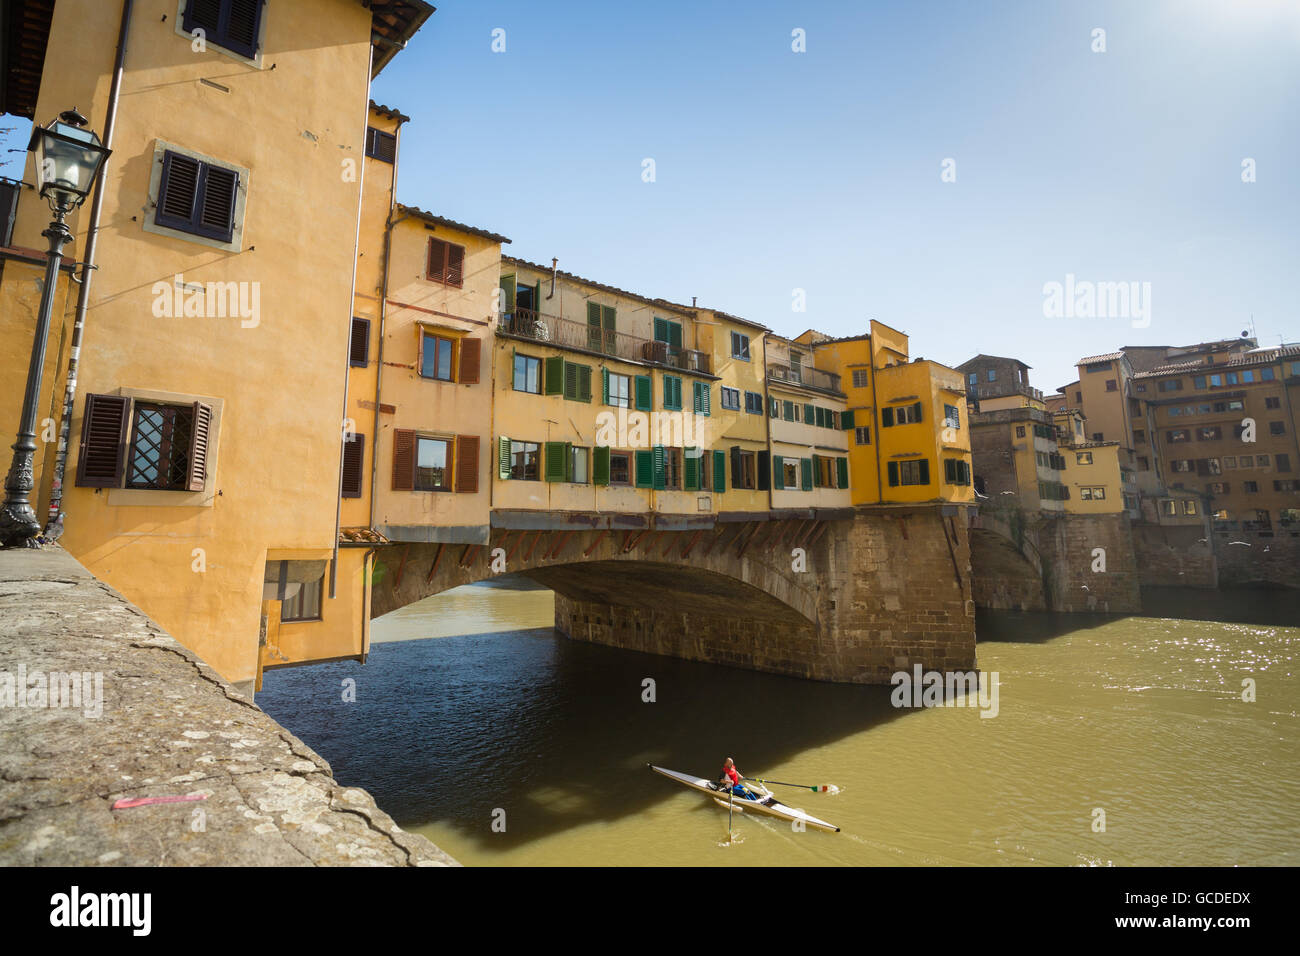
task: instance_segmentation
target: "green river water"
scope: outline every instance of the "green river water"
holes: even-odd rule
[[[467,865],[1174,865],[1295,864],[1300,861],[1300,683],[1295,672],[1300,596],[1293,592],[1148,592],[1144,616],[980,614],[978,667],[998,676],[997,716],[983,718],[978,707],[894,708],[890,689],[810,682],[572,642],[553,632],[551,592],[508,580],[446,593],[379,619],[368,665],[341,663],[269,673],[258,703],[328,759],[341,782],[365,787],[403,827],[425,835]],[[773,788],[781,799],[841,826],[842,833],[794,832],[787,822],[743,815],[728,842],[726,810],[646,769],[648,762],[713,778],[726,755],[747,775],[838,786],[834,795]],[[357,702],[341,701],[340,680],[357,680]],[[642,701],[644,679],[655,680],[655,702]],[[1254,702],[1241,699],[1246,679],[1254,681]]]

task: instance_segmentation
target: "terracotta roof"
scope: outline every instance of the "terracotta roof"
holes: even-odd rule
[[[1205,371],[1213,374],[1217,369],[1265,365],[1295,356],[1300,356],[1300,344],[1286,344],[1272,348],[1258,349],[1231,355],[1226,361],[1213,364],[1197,361],[1174,363],[1154,368],[1149,371],[1136,374],[1134,378],[1150,378],[1173,374],[1181,374],[1191,371]]]
[[[1098,355],[1082,358],[1075,365],[1081,365],[1112,361],[1125,357],[1122,352],[1112,352]]]
[[[688,307],[675,305],[661,298],[652,298],[595,281],[556,268],[555,275],[592,288],[633,299],[648,304],[694,317],[695,312]],[[551,267],[521,259],[517,257],[502,255],[502,262],[528,267],[549,274],[553,271]]]
[[[351,528],[339,528],[339,543],[347,545],[370,544],[380,545],[391,543],[389,539],[374,529],[366,527],[355,527]]]
[[[374,52],[372,76],[377,76],[380,72],[406,44],[435,11],[435,7],[422,0],[359,0],[362,6],[370,9],[372,17],[371,36]]]
[[[433,214],[419,208],[399,203],[397,207],[400,212],[433,224],[442,225],[498,243],[510,243],[511,239],[496,233]]]
[[[377,103],[372,99],[369,104],[371,110],[384,116],[385,118],[394,119],[402,123],[409,122],[410,118],[396,109]]]

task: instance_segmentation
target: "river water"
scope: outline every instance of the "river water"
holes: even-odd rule
[[[864,865],[883,864],[1212,865],[1300,863],[1300,682],[1295,672],[1300,593],[1266,591],[1209,593],[1169,589],[1146,592],[1144,617],[983,613],[977,621],[979,667],[997,678],[996,717],[971,694],[961,707],[895,708],[891,689],[810,682],[569,641],[552,630],[552,595],[521,579],[453,590],[377,620],[368,664],[345,662],[268,672],[257,703],[329,760],[340,782],[366,788],[403,828],[423,834],[466,865]],[[795,832],[787,822],[745,814],[735,818],[730,842],[726,810],[645,768],[652,763],[713,778],[726,755],[748,776],[839,787],[831,795],[772,787],[782,800],[841,826],[842,833]],[[1245,680],[1253,681],[1255,701],[1242,701]],[[654,702],[643,701],[645,679],[653,679]]]

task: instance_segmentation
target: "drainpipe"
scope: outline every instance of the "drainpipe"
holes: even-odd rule
[[[552,268],[550,292],[547,297],[548,301],[554,297],[556,284],[558,262],[557,258],[553,257],[552,262]]]
[[[105,192],[106,168],[112,162],[111,156],[106,159],[96,188],[88,223],[79,290],[71,341],[60,429],[47,516],[47,534],[62,521],[61,506],[71,420],[75,401],[80,348],[89,299],[97,248],[97,239]],[[103,131],[103,145],[111,148],[120,93],[134,0],[123,0],[116,53]]]
[[[370,489],[370,528],[375,527],[375,507],[378,466],[378,447],[381,388],[391,253],[392,235],[395,227],[409,218],[407,213],[395,220],[391,217],[395,203],[396,157],[395,157],[393,178],[394,186],[394,199],[390,204],[390,213],[385,227],[385,231],[381,286],[378,335],[378,346],[376,352],[376,379],[374,403],[372,450],[372,479]]]
[[[885,480],[882,472],[881,451],[881,443],[882,439],[880,425],[883,418],[878,403],[876,387],[876,382],[878,371],[875,359],[876,353],[874,335],[870,341],[869,351],[871,374],[871,384],[873,407],[873,416],[872,427],[875,432],[874,450],[877,466],[878,488],[878,495],[879,503],[885,503]]]
[[[349,302],[349,319],[344,358],[344,368],[342,414],[339,421],[340,433],[338,472],[336,487],[336,517],[329,574],[329,599],[336,599],[337,569],[339,553],[338,539],[340,534],[343,481],[344,445],[342,438],[342,426],[348,415],[351,345],[351,317],[356,295],[357,267],[364,196],[365,160],[363,145],[356,212],[356,230],[354,235],[353,268]],[[365,110],[363,114],[362,143],[366,142],[370,99],[368,84]],[[368,68],[373,69],[374,49],[371,45]]]

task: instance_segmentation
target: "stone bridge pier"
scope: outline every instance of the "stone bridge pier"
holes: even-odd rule
[[[606,527],[576,528],[566,516],[493,517],[495,522],[531,525],[495,528],[487,545],[415,543],[382,548],[372,600],[372,618],[446,589],[507,573],[521,573],[556,593],[556,629],[576,640],[811,679],[859,683],[887,683],[893,673],[920,665],[927,670],[969,670],[975,667],[974,610],[966,520],[954,506],[914,507],[784,515],[776,512],[769,520],[697,523],[697,519],[650,517],[640,528],[619,527],[615,516],[601,516]]]

